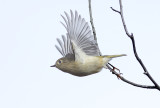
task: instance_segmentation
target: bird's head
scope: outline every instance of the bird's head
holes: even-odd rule
[[[63,71],[67,72],[68,71],[71,66],[72,68],[73,62],[73,61],[65,57],[61,57],[63,58],[58,59],[55,64],[56,65],[49,66],[51,67],[55,67]]]

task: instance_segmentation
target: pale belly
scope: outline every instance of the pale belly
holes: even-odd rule
[[[96,58],[87,58],[87,60],[83,63],[77,63],[76,66],[72,67],[72,68],[69,73],[73,75],[80,76],[85,76],[96,73],[102,70],[104,62],[103,64],[103,60],[95,57]]]

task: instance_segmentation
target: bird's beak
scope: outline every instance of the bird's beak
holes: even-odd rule
[[[55,67],[57,65],[51,65],[53,66],[49,66],[51,67]]]

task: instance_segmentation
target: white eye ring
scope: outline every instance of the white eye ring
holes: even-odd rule
[[[62,62],[62,60],[60,60],[59,59],[58,64],[61,64]]]
[[[61,60],[58,61],[60,65],[61,61]]]

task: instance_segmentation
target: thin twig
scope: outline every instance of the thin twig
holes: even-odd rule
[[[96,32],[93,21],[92,13],[91,4],[91,0],[88,0],[89,4],[89,10],[90,18],[90,22],[91,24],[94,37],[94,38],[97,42]]]
[[[141,60],[138,55],[136,49],[134,37],[132,33],[130,35],[127,29],[127,27],[125,23],[125,21],[123,15],[122,3],[121,0],[119,0],[120,7],[120,11],[117,10],[111,7],[112,10],[120,14],[122,21],[125,32],[128,37],[130,37],[130,38],[132,41],[133,48],[135,56],[138,61],[142,67],[145,72],[143,73],[148,76],[149,79],[153,82],[155,86],[145,85],[138,84],[130,81],[121,76],[121,75],[122,74],[118,73],[108,65],[107,66],[110,71],[123,81],[134,86],[144,88],[152,89],[156,89],[160,90],[160,87],[159,86],[154,80],[149,73]],[[91,0],[88,0],[89,4],[89,10],[90,18],[90,22],[92,27],[94,38],[97,42],[97,40],[95,28],[93,22],[92,12],[91,5]],[[101,56],[101,53],[100,54]]]
[[[155,86],[144,85],[138,84],[137,84],[126,79],[119,74],[121,73],[118,73],[113,69],[109,66],[110,65],[113,67],[115,67],[111,64],[109,63],[107,64],[110,64],[106,66],[108,67],[108,69],[119,78],[123,81],[127,83],[137,87],[146,88],[155,89]],[[92,27],[94,38],[97,42],[97,40],[95,28],[93,22],[92,12],[91,5],[91,0],[88,0],[89,4],[89,8],[90,22]],[[121,13],[121,12],[116,10],[111,7],[112,10],[119,13],[120,15]],[[125,28],[127,35],[129,34],[127,30],[127,28],[125,24],[126,23],[122,23],[125,25]],[[124,22],[124,19],[122,16],[123,20]]]
[[[95,42],[96,40],[96,44],[98,47],[97,37],[96,36],[96,32],[93,21],[92,12],[91,4],[91,0],[88,0],[89,5],[89,9],[90,21],[91,24],[94,37]],[[99,55],[103,55],[102,54],[99,49]]]
[[[129,34],[127,27],[125,23],[124,17],[123,14],[123,9],[122,2],[123,1],[119,0],[120,10],[120,11],[117,10],[111,7],[112,10],[120,14],[122,21],[125,32],[130,39],[131,39],[133,47],[134,54],[137,60],[140,64],[142,67],[144,71],[144,73],[152,82],[155,86],[146,86],[144,87],[144,84],[143,86],[141,85],[140,87],[146,88],[151,88],[158,89],[160,92],[160,86],[158,84],[152,77],[147,70],[141,59],[139,57],[136,50],[135,42],[134,38],[133,33]],[[122,80],[126,82],[126,79],[122,78]],[[128,84],[128,81],[127,82]]]
[[[142,67],[144,71],[144,73],[152,82],[156,87],[159,91],[160,90],[160,86],[158,84],[153,78],[147,70],[141,59],[139,57],[136,50],[135,42],[133,34],[131,34],[131,37],[130,37],[132,41],[133,45],[134,54],[136,58]]]
[[[145,85],[138,84],[130,81],[125,78],[124,77],[120,75],[121,74],[117,72],[113,69],[108,66],[108,69],[113,73],[111,74],[115,74],[118,78],[127,83],[134,86],[142,88],[152,89],[156,89],[155,86]]]

